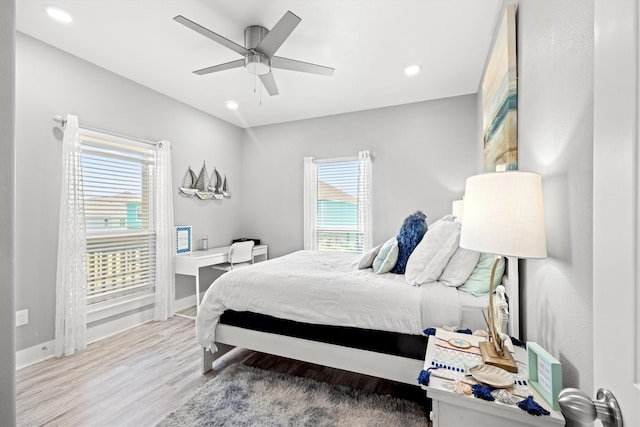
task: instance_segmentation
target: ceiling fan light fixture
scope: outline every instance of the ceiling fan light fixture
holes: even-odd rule
[[[421,70],[421,69],[420,65],[415,64],[413,65],[407,66],[404,70],[405,75],[409,76],[413,76],[418,74]]]
[[[251,53],[246,55],[245,56],[245,68],[249,73],[260,76],[269,73],[271,69],[270,59],[266,56],[262,54],[258,53]]]
[[[73,19],[71,15],[67,12],[62,9],[55,7],[47,7],[45,12],[49,15],[48,16],[57,21],[65,23],[71,23]]]

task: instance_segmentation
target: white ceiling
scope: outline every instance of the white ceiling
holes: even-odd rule
[[[248,127],[476,93],[503,0],[17,0],[17,30],[97,65],[241,127]],[[277,69],[273,70],[280,94],[271,98],[257,80],[254,94],[254,77],[242,68],[201,76],[195,75],[191,71],[241,58],[238,54],[172,20],[180,14],[239,44],[244,45],[244,27],[257,24],[271,29],[288,9],[303,19],[277,52],[278,56],[334,67],[336,72],[330,77]],[[45,6],[56,5],[72,15],[73,23],[63,24],[51,20],[45,12]],[[421,64],[422,73],[407,78],[402,71],[409,64]],[[236,100],[240,106],[235,112],[225,108],[228,100]]]

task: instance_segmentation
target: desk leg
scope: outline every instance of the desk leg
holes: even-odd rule
[[[196,300],[196,312],[197,314],[199,310],[200,300],[200,293],[199,274],[199,267],[197,271],[195,276],[196,284],[196,296],[195,294]]]

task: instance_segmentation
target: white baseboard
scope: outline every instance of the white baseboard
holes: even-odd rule
[[[180,311],[190,307],[192,307],[196,305],[195,296],[193,295],[191,296],[182,298],[179,300],[175,300],[174,305],[174,312]],[[199,299],[202,300],[202,298]]]
[[[23,368],[48,359],[54,356],[54,341],[52,340],[16,352],[16,371]]]
[[[129,314],[118,318],[112,321],[106,321],[94,326],[89,325],[87,332],[87,342],[92,343],[143,324],[153,320],[154,312],[153,306],[145,310]],[[54,357],[54,341],[52,340],[22,350],[16,351],[16,370],[18,370],[48,359]],[[174,310],[179,311],[194,305],[195,301],[194,296],[190,296],[174,301]]]

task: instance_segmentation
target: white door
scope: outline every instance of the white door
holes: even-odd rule
[[[637,0],[595,0],[594,15],[595,44],[594,77],[594,170],[593,263],[594,389],[604,388],[610,390],[618,400],[625,426],[640,426],[640,295],[638,278],[640,269],[639,173],[638,114],[638,91],[640,87],[638,64],[640,44],[637,33],[640,14]],[[583,390],[591,394],[595,399],[595,391]]]

